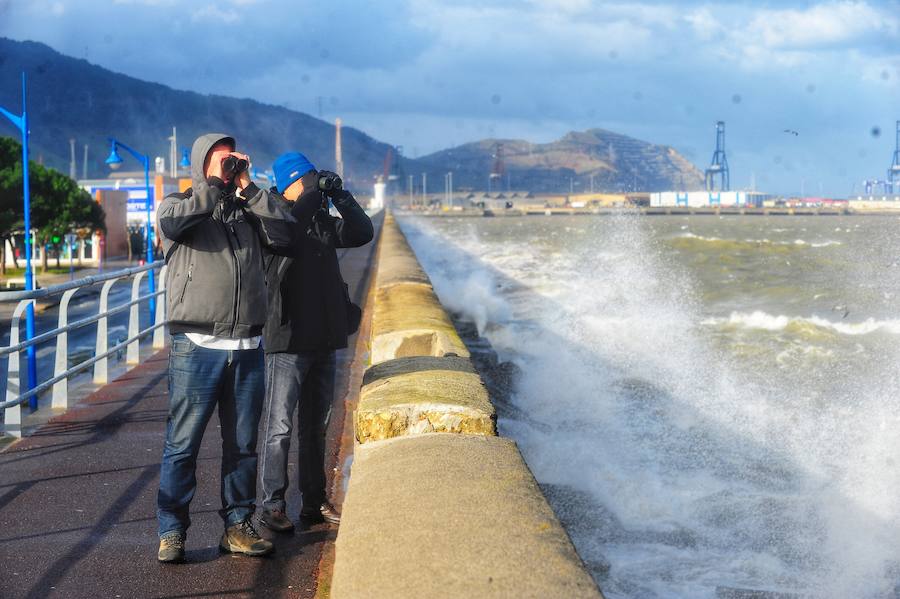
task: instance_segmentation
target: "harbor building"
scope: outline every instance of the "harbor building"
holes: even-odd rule
[[[774,195],[761,192],[751,191],[666,191],[650,193],[650,207],[694,207],[698,208],[717,207],[762,207],[766,201],[774,199]]]

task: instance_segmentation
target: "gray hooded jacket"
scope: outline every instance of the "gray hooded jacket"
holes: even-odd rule
[[[294,222],[284,200],[251,184],[242,193],[245,199],[237,198],[232,188],[215,178],[205,179],[203,169],[207,154],[218,143],[225,141],[234,144],[234,140],[225,134],[205,134],[194,142],[191,155],[192,188],[166,197],[159,207],[157,218],[168,269],[166,277],[167,307],[170,332],[195,332],[237,339],[259,335],[266,320],[266,284],[263,257],[263,246],[276,253],[289,252],[295,241]]]

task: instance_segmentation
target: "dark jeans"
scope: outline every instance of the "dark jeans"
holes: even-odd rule
[[[287,468],[294,412],[299,403],[297,432],[298,442],[298,480],[303,504],[307,509],[316,508],[326,500],[325,455],[325,433],[334,393],[336,365],[335,351],[327,351],[292,353],[274,353],[266,355],[266,419],[261,469],[262,475],[263,505],[266,509],[285,511],[285,494],[288,484]]]
[[[169,406],[164,453],[162,459],[157,513],[160,535],[173,531],[186,531],[190,524],[189,506],[196,490],[196,464],[203,434],[214,410],[218,407],[222,441],[221,484],[221,515],[227,527],[242,521],[253,515],[256,492],[258,428],[264,396],[264,356],[262,348],[251,350],[228,350],[206,349],[195,345],[183,333],[171,336],[169,363]]]

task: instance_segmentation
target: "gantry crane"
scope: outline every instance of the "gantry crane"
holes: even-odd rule
[[[717,121],[716,126],[716,149],[713,155],[711,165],[705,170],[705,180],[706,188],[709,192],[715,190],[715,184],[717,176],[720,178],[719,191],[729,191],[730,187],[730,180],[729,169],[727,159],[725,152],[725,125],[724,121]]]

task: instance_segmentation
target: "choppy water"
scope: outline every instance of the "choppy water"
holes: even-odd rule
[[[401,218],[401,223],[446,305],[474,321],[504,359],[513,361],[524,370],[513,399],[517,411],[500,420],[501,432],[515,438],[596,579],[610,598],[725,597],[731,588],[803,593],[815,597],[893,597],[900,578],[900,309],[900,219],[885,217],[627,217]]]

